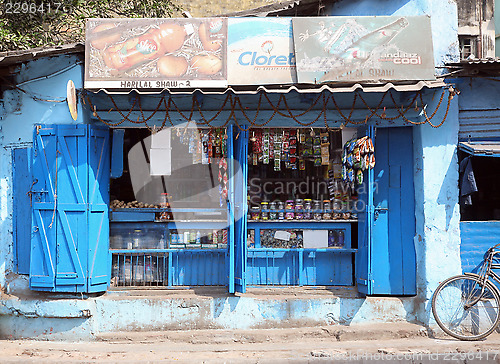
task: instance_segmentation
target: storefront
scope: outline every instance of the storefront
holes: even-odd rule
[[[434,78],[455,47],[454,19],[443,15],[453,3],[432,6],[432,40],[422,35],[429,26],[410,17],[378,17],[370,29],[370,18],[323,17],[290,26],[294,18],[227,19],[227,43],[218,38],[225,22],[201,25],[205,20],[183,20],[179,34],[185,34],[181,48],[158,57],[154,49],[134,40],[147,34],[162,38],[152,23],[114,34],[123,24],[100,26],[107,39],[85,47],[95,53],[85,59],[82,46],[20,52],[0,58],[0,67],[7,83],[1,85],[0,116],[2,127],[0,155],[1,190],[0,285],[7,294],[0,305],[0,331],[16,337],[89,338],[104,332],[136,330],[279,327],[407,321],[432,325],[427,302],[439,281],[460,271],[460,223],[457,180],[458,105],[454,90]],[[360,38],[383,26],[390,40],[374,52],[382,56],[366,59]],[[150,51],[151,57],[121,69],[115,62],[130,51],[117,52],[118,43]],[[342,158],[344,149],[366,136],[372,140],[374,152],[350,152],[351,161]],[[367,14],[382,15],[376,4],[363,4],[345,15]],[[422,13],[419,0],[400,5],[402,13]],[[374,168],[351,168],[370,154],[376,158]],[[85,84],[83,76],[91,65],[98,83]],[[73,80],[77,93],[75,105],[67,91],[68,80]],[[333,63],[340,72],[311,71]],[[160,64],[167,67],[158,79],[150,78]],[[420,37],[426,45],[434,44],[434,52],[419,43]],[[168,19],[165,30],[177,28]],[[327,14],[341,14],[337,7]],[[114,60],[103,61],[107,52]]]
[[[91,113],[89,124],[65,125],[38,125],[34,131],[34,181],[30,189],[34,214],[30,272],[31,289],[60,292],[100,292],[112,287],[228,286],[229,292],[245,292],[246,286],[356,286],[359,293],[371,295],[416,295],[416,282],[413,126],[427,123],[438,128],[446,118],[447,112],[440,111],[441,120],[433,120],[438,110],[448,108],[454,94],[433,78],[432,50],[417,54],[394,52],[389,66],[387,48],[378,45],[371,52],[357,53],[347,46],[348,38],[360,47],[366,39],[385,30],[379,44],[390,44],[397,35],[428,23],[428,17],[385,18],[375,22],[361,17],[339,26],[337,35],[346,38],[338,45],[324,43],[324,25],[311,18],[303,19],[293,19],[261,20],[222,19],[161,21],[160,26],[139,21],[89,21],[85,88],[80,100]],[[323,82],[352,82],[370,79],[375,85],[313,86],[320,73]],[[157,48],[133,53],[148,44],[168,44],[170,55],[159,57]],[[150,76],[154,71],[169,76],[169,91],[160,90],[168,85]],[[353,59],[338,59],[331,56],[336,48],[353,55]],[[406,79],[405,85],[394,85],[379,81],[387,78]],[[282,85],[257,86],[247,74],[249,65],[258,82]],[[252,39],[240,39],[248,27],[256,29]],[[323,47],[318,51],[307,39],[316,39]],[[324,71],[338,64],[342,65],[342,72]],[[189,62],[186,70],[170,62]],[[301,39],[304,44],[293,48],[292,39]],[[306,54],[319,53],[312,64]],[[433,112],[426,111],[429,103],[434,103]]]

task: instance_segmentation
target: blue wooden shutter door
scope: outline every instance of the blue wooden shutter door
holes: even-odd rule
[[[372,253],[372,234],[373,212],[373,181],[374,177],[373,170],[367,170],[364,174],[364,185],[359,190],[358,200],[365,206],[364,211],[358,212],[358,250],[355,261],[355,277],[359,293],[366,295],[372,294],[373,285],[372,274],[372,261],[371,257]],[[358,136],[368,135],[375,143],[374,136],[374,131],[373,127],[363,127],[358,129]]]
[[[56,151],[56,145],[57,141],[55,129],[50,127],[36,128],[34,135],[33,166],[33,184],[31,189],[33,217],[32,220],[32,229],[29,280],[30,288],[37,290],[54,291],[55,287],[56,249],[56,227],[57,223],[55,201]]]
[[[58,218],[56,228],[57,253],[56,276],[56,291],[73,292],[86,292],[87,259],[86,252],[88,244],[87,225],[87,193],[88,189],[87,172],[87,125],[57,125],[57,164],[56,187],[57,196],[56,201]]]
[[[236,129],[234,137],[234,159],[235,163],[234,170],[237,174],[233,177],[235,190],[234,196],[235,214],[235,243],[235,292],[245,293],[246,289],[246,274],[247,252],[246,247],[247,225],[247,190],[248,168],[248,131]]]
[[[376,146],[376,165],[374,170],[375,182],[378,191],[374,195],[374,213],[372,255],[371,253],[373,284],[372,294],[397,295],[416,295],[416,262],[414,242],[415,228],[414,194],[413,175],[413,140],[411,127],[394,127],[377,129]]]
[[[86,125],[57,125],[36,128],[34,139],[34,158],[33,173],[34,181],[32,190],[33,206],[33,228],[30,273],[30,288],[37,290],[45,290],[59,292],[92,292],[105,291],[109,280],[109,231],[107,206],[109,201],[109,137],[107,131]]]
[[[14,227],[13,232],[14,248],[14,263],[19,274],[29,274],[30,266],[31,235],[32,221],[32,204],[30,192],[32,188],[32,148],[16,148],[13,152],[13,223]]]
[[[88,225],[89,239],[88,260],[89,264],[88,285],[88,292],[98,292],[105,291],[110,280],[111,262],[111,257],[109,251],[109,191],[110,169],[110,159],[109,132],[107,128],[93,126],[89,126],[90,130],[89,143],[89,169],[88,173],[89,183],[89,220]]]

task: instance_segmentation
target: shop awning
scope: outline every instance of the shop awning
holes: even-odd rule
[[[225,94],[231,92],[235,94],[257,94],[261,92],[284,94],[292,92],[305,93],[320,93],[324,91],[335,93],[351,93],[357,90],[364,92],[376,92],[381,93],[393,90],[400,92],[411,91],[418,91],[424,88],[439,88],[449,86],[442,80],[436,80],[434,81],[420,81],[412,83],[392,83],[362,84],[358,83],[349,85],[342,86],[318,85],[307,85],[303,87],[294,85],[285,87],[281,86],[236,87],[229,87],[221,89],[209,89],[205,88],[187,89],[169,89],[167,88],[155,90],[127,89],[109,89],[87,90],[96,93],[103,91],[108,94],[128,94],[132,92],[145,95],[152,94],[159,94],[165,91],[171,94],[192,94],[196,93],[209,94]]]
[[[496,157],[500,157],[500,142],[495,142],[490,141],[486,142],[459,142],[459,149],[473,156],[483,156]]]

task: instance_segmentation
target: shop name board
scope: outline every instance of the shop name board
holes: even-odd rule
[[[89,89],[155,89],[178,88],[223,88],[234,85],[292,84],[301,83],[310,84],[344,82],[378,82],[404,80],[435,80],[430,20],[427,16],[409,17],[354,17],[266,18],[140,19],[89,19],[87,23],[85,78],[85,87]]]

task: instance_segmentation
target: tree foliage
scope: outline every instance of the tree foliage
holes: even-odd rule
[[[149,18],[160,18],[171,17],[175,11],[182,10],[170,0],[102,0],[94,1],[72,0],[0,0],[0,51],[32,48],[42,46],[57,45],[84,41],[85,18],[106,18],[123,17],[134,18],[138,17]]]

